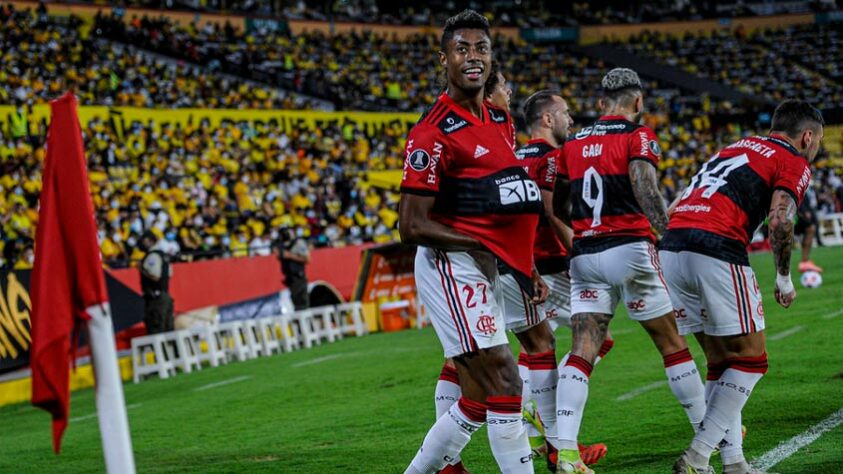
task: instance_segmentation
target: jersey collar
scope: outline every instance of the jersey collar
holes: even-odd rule
[[[488,117],[487,105],[484,100],[481,111],[483,115],[482,119],[478,118],[469,111],[457,103],[445,92],[442,92],[439,99],[443,101],[448,107],[460,116],[474,125],[483,125],[487,123]]]
[[[787,141],[785,137],[781,135],[775,134],[771,134],[766,138],[774,143],[784,148],[793,154],[798,156],[802,156],[795,147]]]
[[[626,117],[619,115],[604,115],[600,117],[599,116],[598,121],[607,121],[618,120],[622,120],[627,121]]]

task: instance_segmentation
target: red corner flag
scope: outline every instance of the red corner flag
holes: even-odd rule
[[[36,231],[35,260],[31,281],[32,312],[31,316],[32,338],[31,362],[32,376],[32,404],[51,412],[53,421],[53,446],[57,454],[60,450],[61,437],[67,425],[69,406],[69,372],[79,323],[91,319],[85,310],[108,301],[102,266],[80,127],[77,115],[77,101],[70,92],[51,103],[51,120],[47,140],[47,152],[43,173],[38,226]]]

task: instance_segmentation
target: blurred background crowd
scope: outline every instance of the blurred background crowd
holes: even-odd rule
[[[164,109],[171,108],[420,112],[435,100],[442,86],[436,33],[386,36],[373,33],[293,33],[265,28],[244,32],[229,24],[178,24],[165,14],[138,16],[128,9],[105,9],[89,22],[73,16],[54,17],[41,5],[26,9],[0,4],[0,174],[0,264],[20,268],[31,266],[47,121],[34,119],[33,110],[68,89],[75,90],[81,105]],[[108,266],[126,266],[139,258],[138,238],[151,230],[170,253],[182,259],[269,254],[283,228],[291,228],[315,247],[397,240],[397,188],[371,185],[367,174],[373,171],[401,169],[408,123],[395,119],[372,128],[350,118],[291,125],[278,121],[208,120],[199,113],[192,121],[123,121],[99,117],[86,119],[82,126],[102,250]],[[738,29],[712,34],[689,32],[678,37],[646,32],[626,41],[608,39],[600,46],[721,85],[752,100],[742,101],[718,99],[646,73],[647,109],[644,120],[657,131],[664,151],[660,169],[664,195],[671,200],[709,156],[738,137],[765,131],[773,103],[786,98],[802,98],[833,114],[843,110],[843,56],[840,51],[840,28],[812,24],[750,33]],[[494,49],[513,92],[512,112],[518,118],[522,101],[534,90],[557,87],[568,100],[579,128],[596,119],[600,77],[615,63],[568,44],[542,44],[498,37]],[[401,24],[437,25],[443,22],[435,0],[423,8],[398,10],[386,1],[317,2],[191,1],[125,1],[126,6],[243,12],[316,20],[336,19]],[[520,15],[524,8],[492,8],[487,11],[494,25],[530,26],[616,23],[722,17],[716,2],[629,2],[629,10],[611,9],[600,2],[562,4],[541,17]],[[812,185],[819,213],[842,212],[841,164],[823,151]],[[797,4],[810,11],[833,10],[835,2],[771,2],[784,9]],[[827,149],[843,150],[843,134],[827,136]],[[781,13],[744,8],[741,15]]]

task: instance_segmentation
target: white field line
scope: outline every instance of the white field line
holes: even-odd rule
[[[843,308],[839,310],[825,315],[821,318],[828,320],[833,319],[839,316],[843,315]]]
[[[643,386],[621,395],[616,398],[616,401],[623,401],[630,400],[642,394],[655,389],[659,388],[668,384],[669,383],[665,380],[662,381],[654,382],[645,386]]]
[[[812,443],[825,433],[835,428],[843,423],[843,409],[840,409],[829,417],[805,431],[780,444],[760,457],[752,461],[752,465],[758,469],[767,470],[771,468],[795,453],[800,449]]]
[[[775,334],[768,337],[768,340],[777,341],[785,338],[797,333],[801,331],[804,327],[800,325],[791,328],[787,330]]]
[[[90,414],[76,417],[69,419],[69,422],[74,422],[83,421],[88,419],[97,418],[97,413],[95,412]],[[141,406],[141,403],[137,403],[135,404],[127,405],[126,408],[127,410],[136,408]]]
[[[349,355],[349,353],[338,353],[336,354],[332,354],[301,362],[292,365],[293,368],[297,368],[316,364]]]
[[[246,375],[244,376],[240,376],[218,382],[212,383],[195,388],[194,391],[202,391],[223,386],[230,384],[235,383],[246,380],[253,377],[250,375]]]

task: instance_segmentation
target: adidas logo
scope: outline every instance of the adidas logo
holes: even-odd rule
[[[478,144],[475,150],[474,154],[474,158],[476,159],[485,155],[489,153],[488,149]]]

